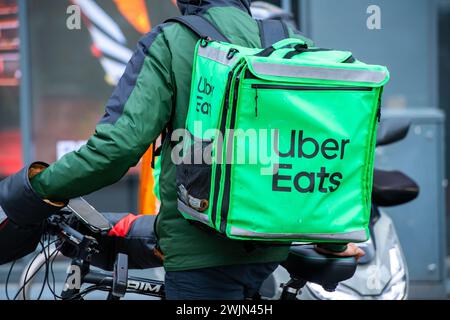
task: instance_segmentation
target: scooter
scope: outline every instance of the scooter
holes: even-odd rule
[[[403,300],[408,298],[409,280],[407,264],[392,219],[379,207],[397,206],[414,200],[419,195],[419,187],[411,178],[399,171],[387,171],[375,169],[374,174],[370,228],[371,237],[368,241],[358,244],[366,254],[360,259],[354,277],[340,283],[335,291],[327,291],[324,287],[309,281],[299,294],[298,299],[306,300]],[[376,143],[377,147],[394,143],[399,141],[406,137],[410,126],[409,122],[401,122],[392,123],[386,122],[380,124]],[[283,284],[289,281],[289,274],[284,267],[280,266],[264,283],[261,289],[261,295],[270,299],[279,299],[282,293]]]

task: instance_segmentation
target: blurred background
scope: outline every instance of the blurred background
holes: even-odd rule
[[[401,169],[420,184],[421,192],[418,199],[405,205],[386,210],[393,220],[405,253],[411,280],[410,294],[411,298],[446,298],[450,291],[448,279],[449,261],[447,254],[450,242],[448,211],[450,195],[448,191],[446,172],[450,172],[450,152],[445,143],[450,129],[445,124],[445,115],[450,109],[450,0],[340,0],[280,0],[267,2],[276,5],[291,13],[292,23],[297,25],[304,34],[314,40],[317,46],[352,51],[355,57],[367,63],[387,65],[391,74],[391,80],[385,89],[382,113],[385,119],[409,119],[413,125],[405,141],[377,150],[377,166],[386,169]],[[102,117],[105,104],[141,36],[169,17],[179,13],[173,0],[0,0],[0,179],[19,170],[24,164],[36,160],[53,162],[67,152],[77,149],[93,132],[96,123]],[[100,211],[138,211],[140,166],[134,168],[118,183],[88,196],[88,200]],[[380,12],[380,25],[369,23],[372,5],[376,5]],[[81,10],[80,24],[70,18],[76,8]],[[0,266],[0,283],[4,282],[8,270],[7,266]],[[0,291],[0,299],[5,297]]]

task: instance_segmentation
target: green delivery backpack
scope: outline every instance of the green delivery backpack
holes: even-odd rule
[[[277,30],[286,30],[279,21],[259,22],[265,49],[243,47],[232,44],[203,18],[196,16],[185,16],[171,19],[188,27],[200,37],[195,50],[189,106],[184,133],[171,138],[183,140],[173,148],[172,158],[177,165],[178,209],[185,218],[206,225],[229,238],[247,240],[344,243],[366,241],[369,237],[368,225],[371,208],[371,195],[376,131],[380,113],[380,103],[383,87],[389,79],[388,70],[383,66],[365,64],[354,59],[350,52],[308,47],[304,40],[288,38],[286,34],[276,35]]]

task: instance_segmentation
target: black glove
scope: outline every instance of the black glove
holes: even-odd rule
[[[154,226],[155,216],[145,215],[136,215],[124,213],[101,213],[110,223],[114,227],[106,234],[94,233],[81,222],[77,219],[70,223],[71,226],[82,234],[92,236],[98,241],[99,247],[99,253],[92,255],[91,264],[104,270],[113,270],[114,264],[118,252],[128,254],[128,267],[131,269],[141,269],[152,268],[162,266],[161,258],[156,250],[157,244],[157,240],[154,231]],[[75,247],[69,243],[64,243],[60,250],[62,254],[71,258],[75,257],[77,252]]]
[[[34,251],[41,237],[43,230],[43,223],[23,227],[19,226],[7,217],[5,212],[0,209],[0,265],[13,261],[26,255]]]
[[[112,270],[117,253],[119,252],[128,254],[129,269],[139,269],[152,268],[162,266],[161,260],[155,253],[155,249],[157,245],[157,241],[154,229],[155,216],[145,215],[141,215],[109,213],[102,214],[110,221],[113,227],[109,232],[107,236],[97,237],[100,245],[100,253],[92,256],[92,264],[106,270]]]
[[[56,213],[65,206],[67,202],[57,204],[41,199],[33,190],[30,183],[30,175],[43,170],[49,165],[41,162],[36,162],[0,182],[0,211],[4,212],[0,214],[0,265],[22,257],[33,251],[36,247],[43,231],[43,226],[45,219],[51,215]]]

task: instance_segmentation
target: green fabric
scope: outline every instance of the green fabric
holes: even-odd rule
[[[154,186],[153,191],[156,197],[159,201],[161,200],[159,190],[160,179],[159,179],[161,171],[161,162],[160,157],[156,157],[153,172],[154,182]]]
[[[130,166],[135,165],[150,145],[169,123],[173,129],[184,128],[188,106],[194,51],[197,39],[191,31],[178,24],[170,24],[164,26],[148,50],[143,67],[140,71],[137,82],[124,107],[123,115],[113,124],[99,124],[86,145],[76,152],[69,153],[33,179],[31,183],[36,192],[43,197],[56,200],[70,198],[87,194],[118,181],[126,172]],[[284,260],[289,252],[286,247],[268,247],[258,248],[249,252],[241,241],[230,240],[209,234],[187,222],[177,210],[177,202],[175,176],[175,167],[170,158],[170,145],[167,140],[162,147],[160,185],[161,207],[156,226],[160,246],[165,256],[165,269],[172,271],[245,263],[258,263]],[[259,31],[256,23],[248,14],[234,7],[213,7],[206,12],[205,17],[211,20],[232,42],[242,46],[260,47]]]
[[[311,51],[296,55],[291,59],[280,59],[293,49],[284,46],[302,43],[295,39],[286,39],[274,45],[277,50],[268,57],[254,56],[259,50],[218,42],[198,43],[193,71],[193,83],[190,104],[186,127],[196,139],[213,140],[212,154],[221,154],[223,158],[212,162],[213,177],[208,200],[210,204],[219,203],[217,207],[211,205],[204,211],[192,211],[196,207],[182,199],[187,205],[179,207],[186,218],[200,221],[233,239],[284,241],[346,242],[362,242],[369,238],[368,226],[371,208],[371,194],[376,130],[382,89],[390,77],[386,67],[361,63],[342,63],[352,56],[350,52],[333,51]],[[208,110],[198,109],[199,101],[212,104]],[[239,50],[233,59],[226,58],[231,49]],[[234,162],[229,166],[226,160],[232,150]],[[191,176],[198,178],[199,173],[193,167]],[[219,127],[225,142],[217,138]],[[267,134],[265,139],[256,135],[263,131]],[[227,134],[226,129],[234,130],[234,136]],[[195,124],[201,124],[201,130],[196,130]],[[228,79],[225,84],[216,79]],[[268,151],[261,150],[262,142]],[[253,156],[254,162],[247,161]],[[269,157],[270,163],[263,162]]]

